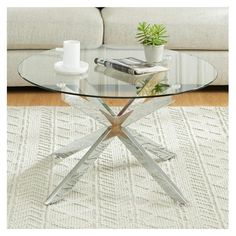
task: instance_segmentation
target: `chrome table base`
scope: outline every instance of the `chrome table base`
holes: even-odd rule
[[[120,140],[134,156],[138,161],[159,184],[166,193],[173,199],[185,205],[187,202],[183,195],[177,187],[167,175],[163,171],[156,162],[150,156],[147,151],[158,157],[160,161],[164,161],[173,158],[175,154],[167,150],[149,139],[138,133],[134,130],[126,127],[136,121],[158,109],[171,103],[171,97],[166,97],[154,98],[147,101],[140,99],[130,99],[118,114],[115,114],[112,110],[102,99],[92,98],[86,98],[70,95],[63,95],[64,101],[95,119],[99,122],[104,125],[104,127],[91,134],[88,135],[67,145],[52,153],[52,155],[56,160],[60,161],[73,154],[91,146],[83,157],[78,162],[65,178],[61,182],[50,195],[45,202],[46,206],[52,204],[64,198],[64,195],[70,191],[79,179],[83,175],[99,156],[102,152],[109,144],[113,137],[118,137]]]

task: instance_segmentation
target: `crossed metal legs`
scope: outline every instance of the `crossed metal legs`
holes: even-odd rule
[[[136,103],[134,99],[129,101],[118,114],[115,114],[102,100],[90,98],[89,100],[69,95],[65,95],[64,100],[71,105],[90,115],[105,126],[93,133],[88,135],[81,139],[77,140],[62,148],[54,152],[52,155],[56,160],[61,160],[81,150],[91,146],[89,150],[85,154],[68,174],[54,190],[47,199],[45,203],[47,205],[52,204],[64,198],[64,195],[70,191],[80,178],[92,165],[102,152],[109,144],[113,137],[117,136],[120,140],[130,151],[134,155],[138,161],[159,184],[166,193],[173,199],[183,204],[188,203],[177,187],[167,175],[163,171],[159,166],[156,161],[153,160],[148,153],[149,152],[157,156],[160,161],[164,161],[173,158],[175,154],[167,150],[149,139],[138,133],[134,130],[126,127],[134,122],[151,113],[155,110],[167,105],[171,102],[171,97],[155,98],[147,102],[140,103],[133,106],[131,104]],[[90,108],[94,111],[89,111]]]

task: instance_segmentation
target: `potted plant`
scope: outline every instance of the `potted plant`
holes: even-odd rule
[[[164,46],[167,42],[166,38],[168,37],[166,34],[166,29],[164,25],[160,24],[155,24],[151,25],[146,22],[140,22],[137,27],[138,33],[137,31],[136,37],[140,43],[144,45],[144,49],[146,60],[149,64],[150,63],[160,62],[163,58]]]

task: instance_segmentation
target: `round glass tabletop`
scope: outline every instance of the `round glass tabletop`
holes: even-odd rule
[[[89,63],[89,68],[86,73],[79,75],[69,75],[56,72],[54,68],[55,63],[62,60],[63,52],[52,50],[45,51],[41,53],[33,55],[23,60],[18,67],[18,72],[23,79],[43,89],[76,95],[91,97],[110,98],[142,98],[164,96],[173,95],[202,88],[208,85],[216,79],[217,73],[216,69],[209,63],[197,57],[182,53],[170,50],[165,50],[164,58],[160,65],[168,68],[168,71],[143,75],[132,75],[109,68],[94,64],[94,58],[114,58],[118,59],[122,58],[133,57],[144,61],[144,51],[140,49],[133,49],[109,48],[104,46],[98,49],[93,49],[81,50],[81,60]]]

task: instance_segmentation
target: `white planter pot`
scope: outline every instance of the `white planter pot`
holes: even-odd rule
[[[146,60],[149,63],[153,63],[162,61],[163,57],[164,49],[164,45],[156,46],[152,46],[150,45],[146,46],[145,44],[144,49]]]

